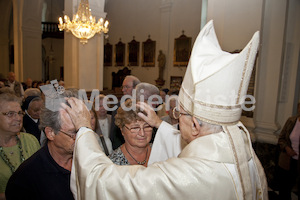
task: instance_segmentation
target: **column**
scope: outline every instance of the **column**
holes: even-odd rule
[[[257,71],[256,94],[256,105],[254,119],[255,127],[254,132],[257,140],[273,144],[277,144],[277,135],[275,132],[280,129],[276,119],[277,113],[277,109],[280,81],[280,71],[282,63],[283,48],[284,42],[285,19],[287,2],[279,0],[265,0],[264,2],[262,20],[262,26],[260,36],[261,46],[259,54],[259,61]]]
[[[94,89],[103,90],[103,54],[104,42],[103,35],[96,34],[93,38],[89,39],[87,44],[81,44],[79,39],[74,36],[70,33],[64,33],[64,69],[65,83],[67,87],[74,87],[88,91]],[[106,14],[104,11],[104,0],[99,1],[93,0],[89,0],[91,11],[92,9],[92,14],[97,20],[102,17],[105,18]],[[78,7],[77,0],[65,0],[65,13],[72,19],[73,14],[76,14]]]
[[[170,36],[171,17],[171,13],[173,2],[172,0],[162,0],[161,3],[160,9],[161,13],[160,28],[160,32],[159,45],[157,48],[157,54],[161,49],[164,54],[165,54],[166,58],[166,62],[165,66],[163,79],[165,80],[165,85],[169,85],[169,68],[172,67],[168,65],[172,64],[172,61],[173,57],[169,55],[173,55],[173,52],[170,52],[170,43],[172,42]]]

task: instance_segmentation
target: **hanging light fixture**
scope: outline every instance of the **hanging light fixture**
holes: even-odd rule
[[[70,19],[66,14],[64,17],[64,23],[61,17],[59,17],[59,23],[58,27],[60,31],[66,30],[64,31],[68,32],[71,31],[74,36],[80,39],[81,44],[86,44],[90,38],[91,38],[97,33],[101,34],[103,31],[103,33],[107,33],[109,29],[108,30],[108,26],[109,22],[108,21],[103,19],[104,18],[100,18],[97,23],[95,19],[96,18],[91,15],[91,9],[89,8],[89,4],[88,0],[81,0],[76,15],[73,15],[73,18],[71,22]]]

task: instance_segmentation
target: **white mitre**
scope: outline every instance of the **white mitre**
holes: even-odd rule
[[[242,106],[248,87],[249,82],[256,56],[259,43],[259,32],[255,33],[250,41],[244,49],[238,54],[233,54],[226,52],[221,49],[217,39],[212,21],[209,21],[203,28],[195,41],[189,62],[179,95],[179,102],[183,109],[191,115],[203,121],[213,124],[217,124],[222,126],[223,130],[228,137],[227,142],[231,144],[232,154],[242,187],[243,199],[253,199],[252,192],[252,187],[248,162],[252,158],[257,158],[252,148],[250,136],[247,130],[239,120],[241,116]],[[261,180],[265,180],[263,173]]]
[[[244,101],[256,56],[259,43],[259,33],[257,32],[254,34],[251,40],[243,50],[238,54],[232,54],[221,50],[213,25],[213,21],[209,21],[203,28],[195,41],[191,55],[183,82],[179,94],[179,101],[181,106],[190,114],[201,120],[214,124],[226,125],[235,124],[239,121],[242,110],[242,105]]]

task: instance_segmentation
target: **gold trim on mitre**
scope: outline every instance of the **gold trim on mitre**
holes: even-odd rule
[[[242,110],[243,96],[246,94],[256,55],[259,42],[259,35],[256,31],[251,40],[243,50],[238,54],[231,54],[222,50],[218,42],[213,25],[213,21],[209,21],[204,27],[199,34],[195,42],[183,82],[179,94],[179,102],[188,113],[204,121],[215,124],[224,125],[229,125],[236,124],[240,118]]]

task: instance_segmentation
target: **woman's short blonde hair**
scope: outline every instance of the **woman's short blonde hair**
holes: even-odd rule
[[[115,116],[115,122],[116,126],[117,126],[121,129],[126,124],[128,124],[137,121],[142,121],[143,119],[138,116],[137,113],[142,112],[142,111],[136,108],[136,106],[132,107],[135,108],[137,109],[133,110],[134,109],[127,110],[129,109],[124,110],[123,108],[129,108],[133,106],[131,105],[136,102],[134,101],[133,103],[132,99],[128,99],[122,104],[123,105],[118,108],[117,113]],[[143,113],[146,115],[144,112]]]

